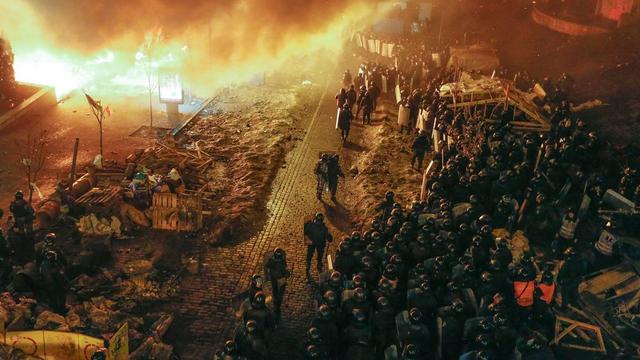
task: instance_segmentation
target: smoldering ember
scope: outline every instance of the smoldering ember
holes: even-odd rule
[[[305,0],[154,0],[7,0],[0,3],[0,359],[95,360],[265,360],[270,359],[385,360],[640,359],[640,96],[640,0]]]

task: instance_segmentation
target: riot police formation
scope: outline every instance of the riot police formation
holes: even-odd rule
[[[638,186],[633,171],[626,169],[619,187],[612,181],[605,185],[600,168],[592,161],[600,145],[597,134],[585,131],[583,122],[560,121],[572,115],[565,104],[556,108],[559,126],[549,136],[517,133],[503,115],[495,123],[481,125],[482,142],[473,153],[443,141],[434,174],[427,179],[427,198],[407,206],[399,204],[393,191],[388,191],[376,208],[376,216],[367,228],[341,239],[334,256],[333,268],[321,273],[315,297],[316,315],[309,325],[306,342],[301,347],[303,358],[368,359],[510,359],[518,357],[529,359],[552,359],[556,356],[548,344],[554,336],[555,315],[578,307],[578,287],[584,274],[619,263],[622,245],[615,215],[604,221],[596,212],[603,202],[604,186],[610,186],[631,197]],[[435,128],[445,134],[464,128],[468,115],[450,112],[434,91],[422,91],[422,102],[434,112]],[[418,137],[415,142],[413,164],[422,162],[420,151],[429,144]],[[526,236],[528,244],[516,251],[514,244]],[[364,87],[358,99],[358,105],[368,96]],[[436,81],[445,81],[449,76],[445,74]]]

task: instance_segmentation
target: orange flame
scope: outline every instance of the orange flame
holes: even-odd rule
[[[372,6],[360,1],[349,3],[335,18],[321,22],[310,29],[294,31],[289,28],[274,36],[268,28],[262,28],[252,36],[246,32],[253,29],[251,24],[255,19],[246,17],[247,7],[254,5],[245,0],[239,2],[227,16],[220,16],[180,31],[178,35],[165,40],[161,31],[146,34],[146,41],[141,34],[126,33],[109,40],[104,49],[97,52],[84,53],[79,49],[72,49],[52,35],[51,31],[28,0],[11,0],[0,16],[1,29],[12,44],[15,55],[16,80],[54,86],[59,99],[75,89],[89,87],[123,87],[146,90],[151,77],[156,77],[159,69],[170,68],[181,76],[194,90],[209,93],[217,86],[242,82],[254,74],[273,70],[288,60],[301,56],[321,53],[339,55],[345,37],[357,26],[364,26],[384,14],[380,7]],[[227,39],[221,44],[217,39]]]

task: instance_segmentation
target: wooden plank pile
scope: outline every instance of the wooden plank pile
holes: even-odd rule
[[[112,187],[103,189],[96,187],[86,193],[76,200],[78,204],[83,206],[87,209],[89,213],[94,213],[101,216],[108,216],[116,213],[118,209],[118,205],[121,201],[122,187]]]
[[[216,161],[225,161],[225,157],[210,153],[208,148],[206,152],[201,145],[201,141],[198,141],[193,144],[193,148],[181,148],[172,146],[158,141],[155,146],[147,149],[143,153],[135,162],[153,170],[157,173],[166,173],[172,168],[177,169],[180,173],[185,184],[188,189],[204,193],[206,193],[211,179],[206,176],[207,172],[214,166]]]

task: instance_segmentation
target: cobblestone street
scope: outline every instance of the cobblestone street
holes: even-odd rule
[[[342,205],[345,189],[349,187],[349,176],[339,184],[338,203],[331,202],[325,193],[325,202],[318,201],[315,196],[316,181],[313,171],[320,152],[328,151],[340,154],[342,159],[345,152],[359,150],[363,147],[359,144],[343,146],[339,134],[335,128],[335,103],[334,94],[338,86],[339,73],[335,73],[333,80],[321,85],[323,90],[312,118],[307,120],[305,137],[287,156],[286,164],[279,172],[272,186],[272,192],[267,205],[267,220],[261,230],[249,239],[220,246],[201,245],[201,268],[199,274],[189,277],[183,282],[179,301],[169,306],[179,315],[174,331],[178,332],[177,347],[183,359],[209,359],[227,338],[232,337],[236,321],[231,301],[235,296],[247,288],[251,274],[262,273],[262,263],[265,252],[280,246],[286,250],[289,264],[295,268],[288,284],[280,328],[273,334],[280,339],[273,350],[275,358],[291,357],[293,351],[298,351],[300,337],[313,313],[312,295],[316,285],[307,282],[304,270],[306,248],[303,243],[303,219],[318,211],[324,212],[331,231],[335,239],[327,253],[331,254],[342,236],[352,231],[349,211]],[[354,125],[353,142],[358,133],[358,125]],[[348,172],[348,165],[341,160],[344,173]],[[317,278],[315,266],[311,268],[313,276]]]

